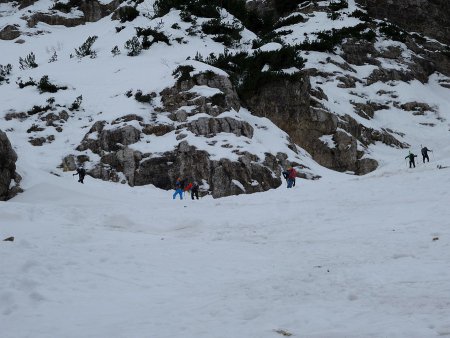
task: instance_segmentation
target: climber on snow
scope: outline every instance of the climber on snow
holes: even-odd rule
[[[73,176],[78,175],[79,177],[78,182],[82,183],[83,185],[84,183],[84,178],[86,174],[86,170],[83,168],[78,168],[76,169],[77,173],[73,174]]]
[[[423,162],[424,164],[426,159],[428,163],[429,161],[428,151],[429,152],[433,152],[433,151],[429,149],[426,146],[421,149],[421,153],[423,158]]]
[[[415,169],[415,162],[414,158],[418,156],[416,155],[415,155],[410,151],[408,155],[404,158],[406,159],[409,158],[409,168],[410,168],[414,167]]]
[[[295,181],[297,174],[296,170],[292,167],[289,167],[287,170],[282,173],[287,182],[287,188],[292,188],[294,185],[295,187]]]
[[[181,200],[183,199],[183,195],[184,181],[181,180],[181,178],[178,178],[175,184],[175,193],[173,195],[173,199],[175,200],[177,195],[179,194]]]
[[[192,185],[191,190],[190,188],[191,193],[191,197],[193,201],[195,196],[198,201],[199,197],[199,186],[197,182],[194,182]]]

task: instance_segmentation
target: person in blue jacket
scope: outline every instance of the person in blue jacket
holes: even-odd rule
[[[183,191],[182,182],[181,178],[178,178],[175,184],[175,191],[173,195],[173,199],[175,200],[177,195],[178,193],[181,201],[183,198]]]

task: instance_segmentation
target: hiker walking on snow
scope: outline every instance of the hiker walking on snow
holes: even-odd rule
[[[73,176],[78,175],[79,177],[78,182],[82,183],[83,185],[84,183],[84,178],[86,174],[86,170],[83,168],[77,168],[77,173],[73,174]]]
[[[182,178],[178,178],[175,184],[175,193],[173,195],[173,199],[175,200],[177,195],[179,195],[181,201],[183,198],[183,191],[184,183],[181,182],[184,182],[180,179]],[[183,183],[183,188],[182,186]]]
[[[405,159],[409,158],[409,168],[410,168],[414,167],[415,169],[415,162],[414,158],[418,156],[413,154],[414,153],[409,152],[409,153],[405,158]]]
[[[191,191],[191,197],[193,201],[194,199],[194,195],[198,201],[199,197],[199,186],[197,182],[195,182],[192,184]]]
[[[424,147],[421,149],[421,153],[423,158],[423,162],[424,164],[426,159],[429,163],[429,159],[428,152],[434,152],[426,147]]]
[[[297,174],[296,170],[292,167],[289,167],[286,172],[285,170],[283,173],[284,178],[287,180],[287,188],[293,188],[291,187],[295,186],[295,181]]]

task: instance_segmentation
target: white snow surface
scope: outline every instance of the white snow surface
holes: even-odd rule
[[[450,334],[450,288],[449,169],[437,170],[434,162],[417,168],[379,171],[364,177],[331,174],[318,181],[298,180],[295,188],[289,190],[284,187],[264,193],[224,198],[219,200],[206,197],[198,201],[172,200],[171,193],[148,187],[133,188],[86,178],[83,186],[69,173],[58,177],[38,170],[27,181],[26,192],[7,202],[0,202],[0,238],[15,236],[15,242],[0,242],[0,321],[3,338],[36,337],[277,337],[275,330],[284,330],[300,337],[434,337]]]

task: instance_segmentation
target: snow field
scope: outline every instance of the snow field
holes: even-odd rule
[[[0,289],[0,321],[4,337],[278,337],[274,330],[283,329],[300,337],[432,337],[449,333],[450,273],[448,186],[450,180],[447,169],[437,170],[431,162],[427,167],[372,174],[365,177],[341,176],[313,182],[298,180],[296,189],[288,190],[283,187],[267,193],[233,197],[216,200],[207,197],[197,201],[171,199],[171,193],[148,187],[131,188],[88,179],[83,186],[67,173],[60,178],[39,176],[41,183],[29,186],[25,193],[6,203],[0,203],[0,238],[15,235],[16,242],[1,242]]]

